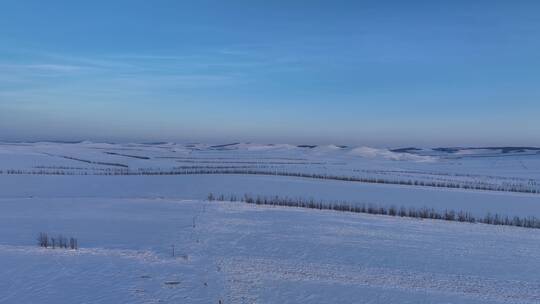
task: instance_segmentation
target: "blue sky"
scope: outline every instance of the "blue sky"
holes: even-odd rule
[[[232,141],[360,144],[383,146],[422,145],[540,145],[540,1],[133,1],[39,1],[5,0],[0,3],[0,140],[69,140],[88,139],[98,141]]]

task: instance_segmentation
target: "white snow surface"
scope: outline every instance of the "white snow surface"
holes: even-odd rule
[[[291,208],[264,207],[239,203],[160,199],[48,198],[0,199],[0,291],[0,303],[220,303],[297,303],[538,303],[540,299],[540,231],[531,229],[413,219]],[[77,251],[39,248],[34,241],[39,231],[77,236],[81,248]]]
[[[0,303],[396,303],[540,303],[540,229],[536,229],[416,219],[282,207],[258,206],[235,202],[209,202],[204,200],[208,193],[220,194],[282,196],[321,200],[396,206],[462,210],[481,216],[488,212],[511,216],[540,216],[540,194],[536,193],[540,179],[540,156],[535,149],[469,149],[443,150],[417,149],[414,153],[362,147],[237,144],[222,145],[161,143],[153,144],[113,144],[85,142],[74,144],[42,143],[0,143]],[[40,232],[78,238],[80,250],[48,249],[38,247],[36,238]],[[401,185],[287,176],[283,173],[295,173],[383,179],[416,182]],[[421,186],[420,181],[440,183],[459,183],[489,188],[521,190],[516,192]],[[277,175],[223,174],[218,171],[226,169],[281,173]],[[188,170],[216,170],[211,174],[176,174]]]

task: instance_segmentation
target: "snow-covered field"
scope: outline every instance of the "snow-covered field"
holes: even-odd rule
[[[269,145],[245,144],[218,145],[192,144],[109,144],[84,142],[75,144],[43,143],[21,144],[0,143],[0,185],[3,189],[0,197],[41,197],[45,196],[72,197],[165,197],[179,199],[205,199],[208,193],[242,195],[246,193],[271,196],[276,195],[355,203],[375,204],[384,206],[427,207],[441,210],[448,209],[468,211],[482,217],[488,212],[511,216],[540,216],[540,151],[534,148],[450,149],[403,149],[391,150],[360,147]]]
[[[390,150],[361,147],[266,145],[244,144],[214,146],[199,144],[106,144],[88,143],[68,144],[48,143],[16,144],[0,143],[0,303],[389,303],[540,303],[540,230],[514,227],[415,219],[319,210],[250,205],[242,203],[205,201],[207,193],[273,195],[355,203],[462,210],[482,215],[488,212],[511,216],[540,216],[540,154],[533,148],[511,149],[453,149]],[[77,237],[80,250],[41,248],[36,244],[39,232]]]
[[[540,299],[540,231],[535,229],[396,218],[338,212],[256,206],[239,203],[171,200],[166,199],[45,198],[1,199],[0,228],[0,303],[220,303],[296,303],[538,303]],[[80,250],[44,249],[36,246],[35,239],[39,231],[72,235],[79,239]]]

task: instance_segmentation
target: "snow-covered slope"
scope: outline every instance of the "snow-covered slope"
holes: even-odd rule
[[[220,303],[297,303],[538,303],[540,299],[540,280],[537,274],[540,270],[540,230],[497,226],[375,216],[339,212],[254,206],[240,203],[166,200],[155,199],[34,198],[32,199],[0,199],[0,303]],[[80,247],[78,251],[38,248],[35,238],[40,231],[78,237]]]

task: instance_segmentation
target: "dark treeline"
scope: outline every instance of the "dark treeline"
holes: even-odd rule
[[[329,210],[380,215],[394,216],[425,219],[430,219],[484,224],[513,226],[529,228],[540,228],[540,219],[533,217],[511,217],[488,213],[483,217],[475,217],[471,213],[463,211],[445,210],[441,212],[431,208],[397,207],[393,206],[387,207],[361,203],[357,204],[353,204],[345,202],[337,202],[331,203],[320,201],[316,201],[312,199],[308,200],[300,198],[254,196],[250,195],[239,196],[231,195],[227,196],[223,195],[216,196],[212,193],[206,198],[210,201],[238,201],[250,204],[293,207],[324,210]]]
[[[239,158],[240,157],[192,157],[170,156],[158,156],[154,158],[161,159],[167,159],[190,160],[229,160],[227,161],[235,160],[244,160],[248,159],[261,160],[278,160],[299,161],[307,161],[309,160],[305,158],[301,158],[279,157],[249,157],[243,156]]]
[[[128,168],[128,166],[123,164],[117,163],[104,162],[96,161],[92,161],[78,158],[67,156],[59,156],[66,159],[78,161],[90,164],[95,164],[109,166],[113,166],[117,167]]]
[[[77,239],[72,237],[68,238],[62,235],[54,236],[50,236],[46,233],[41,232],[38,236],[37,240],[40,247],[56,249],[69,249],[78,250],[78,243]]]
[[[258,165],[186,165],[182,166],[176,166],[171,169],[176,170],[184,170],[205,169],[217,169],[221,170],[240,169],[264,169],[275,168],[278,166]],[[145,169],[140,169],[141,171],[145,171]]]
[[[54,157],[58,157],[66,159],[71,160],[77,161],[90,164],[94,164],[101,165],[117,167],[128,168],[128,166],[124,164],[116,163],[105,162],[95,161],[88,160],[69,156],[62,155],[58,155],[44,152],[44,154]]]
[[[190,160],[185,159],[181,160],[177,160],[177,162],[182,163],[204,163],[227,164],[259,164],[282,165],[323,165],[327,163],[321,162],[313,162],[297,161],[293,162],[273,161],[257,161],[235,160],[203,160],[197,159],[199,160]]]
[[[150,157],[134,155],[129,154],[125,154],[114,152],[104,152],[105,154],[112,155],[121,156],[131,158],[147,160],[151,159]]]
[[[240,168],[230,169],[217,168],[213,169],[207,168],[201,168],[197,169],[186,169],[166,170],[144,169],[135,170],[121,169],[108,170],[100,172],[71,172],[63,170],[21,170],[9,169],[4,172],[8,174],[63,175],[192,175],[215,174],[265,175],[295,177],[330,180],[334,180],[378,184],[385,184],[426,187],[460,189],[471,190],[493,191],[512,192],[538,194],[540,190],[532,185],[515,184],[513,185],[505,185],[487,184],[478,182],[440,181],[412,180],[369,177],[348,176],[344,176],[316,173],[294,172],[275,170],[245,169]]]

